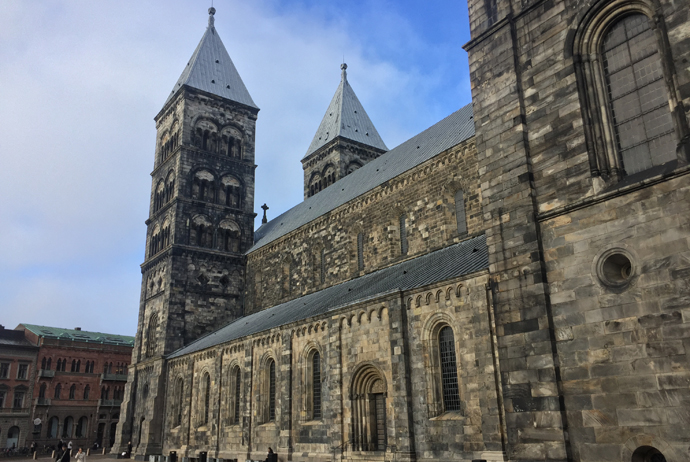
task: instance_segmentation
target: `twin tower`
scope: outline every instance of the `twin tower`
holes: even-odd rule
[[[137,441],[138,453],[160,454],[165,390],[165,363],[164,356],[244,315],[246,260],[244,253],[254,244],[255,143],[258,108],[246,88],[214,26],[215,9],[210,7],[208,28],[155,120],[157,136],[146,244],[146,258],[141,267],[143,277],[137,335],[114,453],[124,449],[129,441]],[[312,196],[386,151],[386,147],[348,82],[344,63],[341,81],[303,161],[305,198]]]

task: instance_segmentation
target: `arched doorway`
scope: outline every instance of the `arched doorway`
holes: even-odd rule
[[[631,462],[666,462],[665,456],[657,449],[651,446],[641,446],[636,449],[633,454]]]
[[[387,443],[386,388],[386,382],[379,370],[372,365],[364,365],[354,375],[351,390],[352,418],[350,443],[355,451],[385,451]]]
[[[8,448],[19,447],[19,438],[20,430],[18,426],[14,426],[9,428],[8,432],[7,437],[6,447]]]
[[[111,448],[113,446],[115,441],[116,433],[117,422],[113,422],[110,426],[109,444]]]
[[[48,432],[47,437],[50,438],[57,438],[58,434],[58,428],[59,422],[58,417],[54,416],[52,417],[51,417],[48,423]]]
[[[105,423],[100,423],[98,424],[97,433],[97,437],[96,441],[98,442],[99,446],[103,446],[103,438],[105,430]]]
[[[64,419],[62,436],[65,438],[72,438],[73,436],[73,425],[74,419],[70,416],[69,416]]]

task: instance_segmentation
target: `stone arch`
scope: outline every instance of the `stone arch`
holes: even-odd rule
[[[370,362],[365,362],[355,367],[350,384],[350,397],[352,409],[352,417],[350,425],[351,439],[354,450],[363,451],[385,451],[387,446],[387,418],[386,414],[387,384],[385,376],[377,366]]]
[[[190,195],[193,200],[198,200],[208,202],[215,202],[216,192],[216,184],[217,174],[211,169],[207,167],[200,167],[192,172],[191,177],[191,190]]]
[[[213,245],[213,239],[214,231],[212,222],[208,216],[199,214],[193,217],[190,224],[189,235],[189,244],[201,247],[211,248]]]
[[[224,174],[221,178],[219,186],[218,197],[219,204],[235,208],[242,208],[242,193],[244,189],[242,181],[232,174]]]
[[[690,132],[681,99],[674,76],[673,64],[665,57],[672,55],[663,16],[656,13],[661,8],[656,0],[614,0],[610,1],[592,1],[589,8],[583,8],[572,25],[565,43],[565,56],[573,58],[581,111],[584,123],[586,143],[591,175],[613,180],[680,158],[684,160],[690,154],[687,142]],[[604,40],[612,29],[634,14],[646,17],[646,24],[652,32],[645,49],[657,48],[658,54],[656,67],[650,60],[652,55],[645,57],[652,69],[646,75],[651,75],[655,68],[659,70],[662,84],[650,91],[651,85],[633,86],[632,94],[643,89],[648,93],[657,93],[662,102],[657,108],[647,112],[653,115],[660,121],[656,128],[661,131],[662,122],[666,125],[668,138],[644,136],[645,140],[642,144],[634,143],[634,149],[638,150],[639,146],[656,141],[655,149],[649,149],[650,158],[641,163],[625,153],[630,147],[619,141],[630,137],[619,136],[620,124],[616,120],[623,118],[635,121],[634,113],[627,113],[625,118],[615,114],[614,101],[621,101],[611,88],[618,89],[622,86],[609,83],[605,63],[606,55]],[[651,104],[651,97],[647,103]]]
[[[225,219],[218,224],[218,240],[217,247],[223,251],[236,253],[241,252],[241,242],[242,234],[240,226],[233,220],[229,219]]]
[[[661,453],[667,462],[680,462],[686,460],[686,457],[678,450],[672,446],[665,440],[657,436],[646,434],[638,434],[628,439],[621,449],[621,461],[626,462],[657,462],[650,456]]]

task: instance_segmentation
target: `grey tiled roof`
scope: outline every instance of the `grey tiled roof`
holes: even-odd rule
[[[341,81],[310,145],[306,153],[305,158],[338,136],[345,138],[386,151],[388,149],[367,114],[347,80],[346,73],[346,64],[343,65]]]
[[[488,254],[485,235],[481,235],[428,254],[374,272],[241,318],[169,355],[171,359],[293,322],[324,314],[354,303],[398,290],[409,290],[478,271],[488,268]]]
[[[255,244],[247,253],[254,251],[289,233],[403,173],[428,160],[475,135],[472,106],[468,104],[436,124],[390,151],[373,160],[357,170],[263,225],[255,231]]]
[[[166,104],[181,87],[185,85],[258,109],[251,97],[222,42],[214,26],[210,24],[188,63],[167,99]]]

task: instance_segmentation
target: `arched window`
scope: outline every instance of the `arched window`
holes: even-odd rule
[[[459,393],[455,347],[454,335],[452,330],[448,325],[440,329],[438,336],[442,391],[444,411],[457,411],[461,410],[461,403]]]
[[[174,426],[179,426],[182,422],[182,417],[184,394],[184,382],[182,377],[177,379],[174,398]]]
[[[312,368],[311,372],[312,390],[312,414],[313,420],[321,420],[322,416],[321,386],[320,355],[318,351],[314,351],[312,358]]]
[[[206,170],[201,170],[196,172],[193,178],[192,187],[192,199],[210,202],[215,201],[215,178],[213,174]]]
[[[234,395],[233,397],[232,420],[231,420],[234,425],[239,425],[240,421],[240,414],[241,392],[241,371],[238,365],[233,370],[231,375],[234,381],[234,387],[231,387],[232,391]]]
[[[168,175],[166,179],[165,186],[165,201],[166,203],[171,200],[174,195],[175,189],[175,179],[174,172],[171,171]]]
[[[48,358],[46,370],[50,370],[51,368],[52,358]]]
[[[58,417],[54,416],[49,419],[47,437],[50,438],[57,438],[58,434],[58,428],[59,422]]]
[[[77,360],[76,367],[76,372],[79,373],[80,371],[81,361],[79,360]]]
[[[585,18],[574,38],[574,61],[580,92],[580,98],[591,171],[593,175],[616,178],[641,172],[677,159],[676,149],[678,141],[687,135],[687,125],[683,111],[671,111],[679,107],[673,79],[665,73],[664,59],[671,50],[665,50],[664,27],[650,19],[656,13],[639,2],[632,8],[611,8],[593,9]]]
[[[154,192],[154,201],[153,206],[154,212],[158,211],[165,203],[165,184],[163,180],[160,180],[158,183]]]
[[[204,377],[204,379],[202,382],[204,387],[203,394],[203,406],[202,421],[202,425],[206,425],[209,421],[210,405],[211,383],[210,376],[207,372]]]
[[[61,389],[61,384],[58,383],[55,387],[54,392],[54,399],[60,399]]]
[[[457,190],[454,197],[455,205],[457,231],[459,236],[467,235],[466,211],[465,213],[464,195],[462,190]]]
[[[57,360],[56,371],[61,371],[62,369],[61,370],[62,364],[62,360],[60,359]]]
[[[408,253],[407,226],[407,219],[405,214],[399,216],[399,227],[400,247],[402,256]]]
[[[76,434],[75,436],[79,438],[86,436],[86,432],[88,421],[87,417],[84,416],[79,419],[76,429]]]
[[[69,391],[69,398],[70,400],[74,400],[75,399],[76,389],[76,385],[74,384],[72,384]]]
[[[47,361],[48,360],[44,357],[43,356],[41,363],[41,369],[44,370],[46,369]]]
[[[48,386],[44,383],[42,383],[39,390],[39,398],[44,400],[47,387]]]
[[[63,431],[62,436],[66,438],[71,438],[73,435],[73,419],[70,415],[64,419],[63,426]]]
[[[275,361],[271,358],[265,363],[264,376],[265,379],[264,384],[265,396],[267,397],[267,401],[264,410],[265,421],[271,422],[276,420],[276,380]]]
[[[357,236],[357,254],[358,270],[361,271],[364,269],[364,254],[363,250],[364,242],[364,235],[361,231]]]
[[[158,318],[157,314],[153,314],[149,319],[149,322],[147,334],[147,341],[146,354],[148,358],[154,355],[156,351],[157,336],[158,324]]]
[[[84,401],[89,399],[90,387],[89,385],[86,385],[84,389],[83,396]]]
[[[322,284],[325,283],[326,275],[326,262],[325,249],[321,249],[320,260],[320,281]]]

